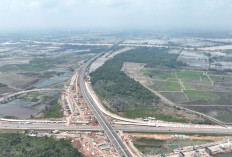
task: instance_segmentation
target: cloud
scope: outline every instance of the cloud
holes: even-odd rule
[[[32,0],[1,0],[0,9],[0,15],[1,23],[0,27],[70,27],[137,27],[210,27],[232,27],[232,21],[230,20],[232,13],[232,0]]]

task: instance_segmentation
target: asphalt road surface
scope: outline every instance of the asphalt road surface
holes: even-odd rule
[[[110,124],[106,119],[102,113],[97,106],[97,105],[90,94],[88,93],[86,85],[84,80],[85,72],[87,68],[91,62],[102,54],[106,52],[107,51],[105,51],[98,55],[84,64],[80,70],[79,79],[79,81],[81,92],[88,106],[91,110],[95,116],[101,126],[116,149],[121,156],[130,157],[132,157],[132,155],[126,146]]]
[[[232,135],[232,133],[231,129],[225,129],[227,128],[221,129],[213,129],[207,128],[209,129],[203,128],[176,128],[162,127],[158,127],[138,126],[113,126],[114,130],[118,130],[132,132],[145,132],[143,133],[150,132],[157,133],[161,132],[168,133],[188,133],[203,134],[201,133],[208,134],[215,134],[228,135]],[[15,129],[34,130],[73,130],[98,131],[103,130],[101,127],[97,126],[80,126],[82,125],[74,126],[68,126],[60,124],[24,124],[12,123],[8,123],[6,124],[0,124],[0,129]]]

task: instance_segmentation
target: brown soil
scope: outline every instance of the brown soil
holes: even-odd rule
[[[133,137],[140,138],[150,138],[164,140],[172,139],[170,134],[149,134],[133,133],[129,133],[131,134],[127,134],[125,135],[129,135]],[[216,136],[218,137],[212,136],[189,136],[190,138],[188,139],[193,140],[208,140],[213,141],[215,142],[220,141],[226,138],[229,138],[229,136]]]

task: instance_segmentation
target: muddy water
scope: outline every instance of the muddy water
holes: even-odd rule
[[[31,115],[35,115],[44,109],[46,105],[45,104],[41,104],[34,106],[33,107],[33,103],[20,100],[21,99],[18,99],[14,100],[5,104],[0,104],[0,117],[9,116],[16,116],[16,117],[24,119],[25,118],[30,118]]]

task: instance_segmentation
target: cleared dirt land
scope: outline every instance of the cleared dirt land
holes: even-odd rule
[[[228,123],[232,123],[232,118],[230,113],[232,112],[232,77],[227,75],[213,75],[203,71],[185,70],[177,70],[165,67],[151,68],[144,68],[144,64],[138,63],[125,63],[123,69],[125,73],[129,76],[142,84],[147,87],[158,92],[169,100],[177,104],[185,107],[214,117],[220,120]]]

